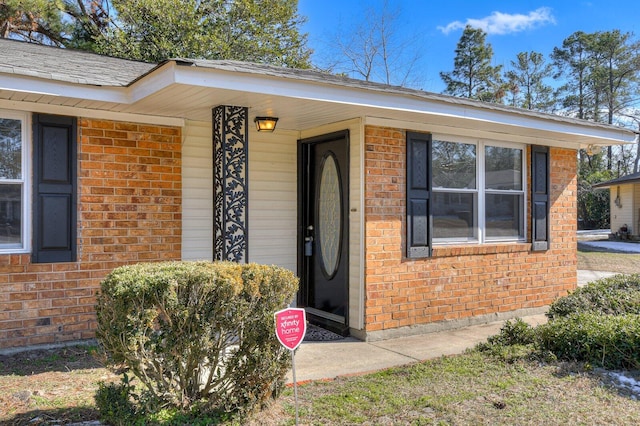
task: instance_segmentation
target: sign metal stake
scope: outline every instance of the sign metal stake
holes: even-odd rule
[[[295,411],[295,422],[296,426],[298,426],[299,422],[299,409],[297,387],[296,373],[295,360],[295,351],[291,349],[292,367],[292,372],[294,389]]]
[[[294,388],[295,410],[295,422],[296,426],[299,424],[299,419],[298,398],[295,359],[295,350],[302,342],[306,333],[306,317],[304,309],[296,308],[288,308],[274,313],[276,336],[280,343],[291,352],[293,384]]]

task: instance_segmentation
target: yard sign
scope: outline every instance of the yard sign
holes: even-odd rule
[[[306,323],[305,310],[298,308],[289,308],[274,313],[276,325],[276,335],[280,343],[285,347],[293,351],[302,343],[306,332]]]
[[[306,331],[306,317],[304,309],[296,308],[289,308],[274,313],[276,333],[277,338],[282,345],[291,351],[292,363],[292,369],[294,389],[295,403],[295,424],[298,425],[299,418],[298,409],[298,401],[294,351],[303,341]]]

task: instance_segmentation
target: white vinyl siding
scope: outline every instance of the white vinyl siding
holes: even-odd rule
[[[363,330],[364,281],[362,267],[363,248],[362,239],[362,191],[363,132],[361,119],[334,124],[302,133],[277,130],[273,133],[258,133],[251,128],[249,139],[249,261],[264,264],[275,264],[297,272],[297,151],[298,139],[349,129],[350,133],[349,216],[350,247],[349,266],[349,324],[351,328]],[[183,234],[182,255],[185,260],[209,260],[213,258],[212,239],[213,231],[212,172],[212,132],[211,123],[201,122],[187,122],[183,134]]]
[[[275,264],[296,271],[297,260],[296,255],[297,194],[296,172],[297,132],[278,132],[267,134],[255,132],[252,127],[249,136],[249,212],[249,261],[265,264]],[[212,125],[207,122],[187,122],[184,131],[183,156],[183,233],[182,256],[184,260],[213,260],[213,210]]]
[[[273,133],[259,133],[252,129],[249,136],[249,211],[249,261],[264,264],[275,264],[297,272],[297,138],[298,132],[277,131]]]
[[[633,220],[636,214],[634,199],[634,194],[637,190],[635,188],[640,186],[633,184],[625,184],[621,185],[614,185],[610,187],[610,229],[612,233],[618,232],[625,224],[633,235],[639,235],[638,222]],[[619,195],[619,207],[616,203],[616,199]]]
[[[213,234],[213,206],[212,195],[213,191],[212,146],[212,127],[210,122],[198,122],[188,121],[183,130],[182,169],[183,197],[183,228],[182,259],[187,260],[213,260],[212,242]]]

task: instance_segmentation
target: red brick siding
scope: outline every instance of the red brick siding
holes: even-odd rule
[[[469,317],[545,306],[577,285],[576,270],[577,259],[576,248],[576,151],[568,149],[551,148],[551,247],[547,252],[530,252],[530,243],[513,243],[449,246],[435,246],[432,258],[415,260],[406,258],[405,236],[406,206],[405,198],[406,140],[405,130],[367,126],[365,130],[365,320],[365,330],[371,332],[450,320],[461,320]]]
[[[179,259],[181,255],[181,128],[101,120],[79,119],[78,198],[78,261],[73,263],[31,264],[29,254],[11,255],[0,255],[0,348],[5,348],[92,338],[96,327],[94,308],[96,292],[103,277],[114,268],[121,265],[140,262]]]

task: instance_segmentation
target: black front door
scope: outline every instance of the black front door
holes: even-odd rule
[[[349,145],[348,132],[344,131],[310,139],[300,141],[299,172],[300,193],[299,236],[299,261],[301,281],[298,304],[306,309],[309,318],[314,322],[319,323],[343,334],[348,330],[348,204],[348,156]]]

